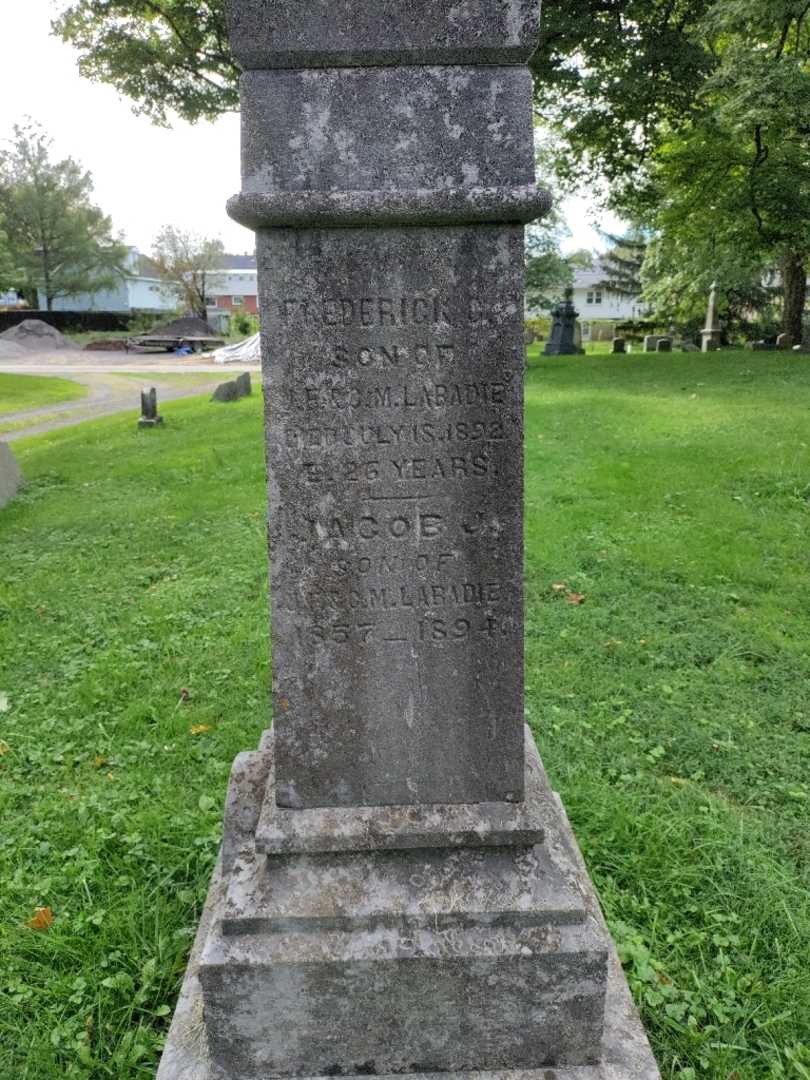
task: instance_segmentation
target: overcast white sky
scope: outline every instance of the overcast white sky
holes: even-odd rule
[[[79,77],[74,51],[50,35],[50,21],[56,11],[65,7],[67,0],[0,0],[0,24],[3,28],[4,46],[0,63],[0,141],[10,137],[12,125],[27,115],[40,122],[54,140],[57,155],[73,157],[93,174],[96,201],[129,243],[148,253],[157,230],[168,223],[222,239],[229,251],[237,253],[253,250],[253,234],[228,219],[224,208],[227,198],[239,190],[239,126],[236,114],[223,116],[215,124],[201,123],[193,126],[178,120],[171,130],[156,128],[145,118],[134,115],[131,104],[108,86],[89,82]],[[579,199],[567,202],[565,212],[572,235],[564,244],[565,249],[604,247],[589,221],[587,201]],[[616,221],[606,220],[604,225],[615,232]]]

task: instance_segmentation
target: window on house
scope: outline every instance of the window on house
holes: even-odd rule
[[[244,297],[240,295],[233,295],[232,298],[232,305],[235,307],[244,306]]]
[[[594,302],[594,293],[592,290],[588,291],[586,299],[588,305],[592,305]]]
[[[597,305],[602,304],[603,299],[603,295],[602,290],[594,290],[594,296],[593,303]]]

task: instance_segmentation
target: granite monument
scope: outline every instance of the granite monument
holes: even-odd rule
[[[273,730],[234,764],[226,807],[223,847],[160,1069],[159,1080],[267,1080],[288,1077],[461,1077],[495,1071],[501,1080],[657,1080],[657,1071],[561,804],[551,790],[523,716],[523,225],[548,211],[549,197],[536,187],[528,60],[538,33],[537,0],[349,0],[340,4],[229,0],[233,51],[242,65],[243,189],[228,205],[232,217],[256,230],[263,342],[273,619]]]
[[[584,353],[581,343],[581,328],[578,322],[578,314],[573,303],[573,288],[567,288],[564,297],[551,311],[552,323],[549,341],[544,350],[544,355],[580,355]]]

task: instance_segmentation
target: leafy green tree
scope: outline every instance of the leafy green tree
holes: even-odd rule
[[[550,310],[561,294],[573,281],[572,267],[560,250],[561,230],[554,225],[542,224],[528,229],[526,236],[526,265],[525,278],[527,307],[536,310]]]
[[[10,288],[14,283],[13,261],[7,235],[3,227],[3,220],[0,214],[0,292],[4,292]]]
[[[537,111],[563,138],[568,152],[557,162],[560,180],[573,184],[584,176],[593,188],[609,183],[608,203],[625,217],[649,227],[670,248],[686,255],[693,281],[709,282],[727,266],[728,300],[738,287],[740,268],[751,282],[752,267],[781,269],[784,329],[798,338],[806,301],[810,204],[810,24],[807,0],[633,0],[619,5],[594,0],[552,0],[546,6],[542,42],[533,63],[538,88]]]
[[[238,67],[230,54],[223,0],[80,0],[67,6],[52,25],[57,34],[80,51],[80,72],[90,79],[107,83],[137,103],[139,110],[161,125],[167,123],[170,109],[186,120],[213,119],[222,112],[238,108]]]
[[[70,158],[55,162],[50,157],[51,142],[39,127],[29,122],[24,126],[15,126],[8,148],[0,152],[0,206],[17,284],[35,300],[39,290],[44,293],[48,310],[52,309],[54,299],[112,287],[125,262],[126,248],[113,234],[110,219],[91,202],[93,187],[90,175]]]
[[[221,267],[224,248],[220,240],[205,237],[168,225],[160,231],[155,240],[152,255],[162,277],[173,290],[182,304],[200,318],[206,319],[212,272]]]

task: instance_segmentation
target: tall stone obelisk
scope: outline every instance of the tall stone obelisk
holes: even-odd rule
[[[229,0],[232,49],[242,65],[243,189],[228,205],[232,217],[256,230],[263,341],[273,620],[273,731],[235,763],[226,810],[223,850],[159,1075],[163,1080],[259,1080],[272,1078],[476,1073],[581,1080],[658,1077],[572,836],[523,721],[522,594],[523,229],[549,206],[535,182],[530,77],[525,65],[538,33],[537,0]]]

